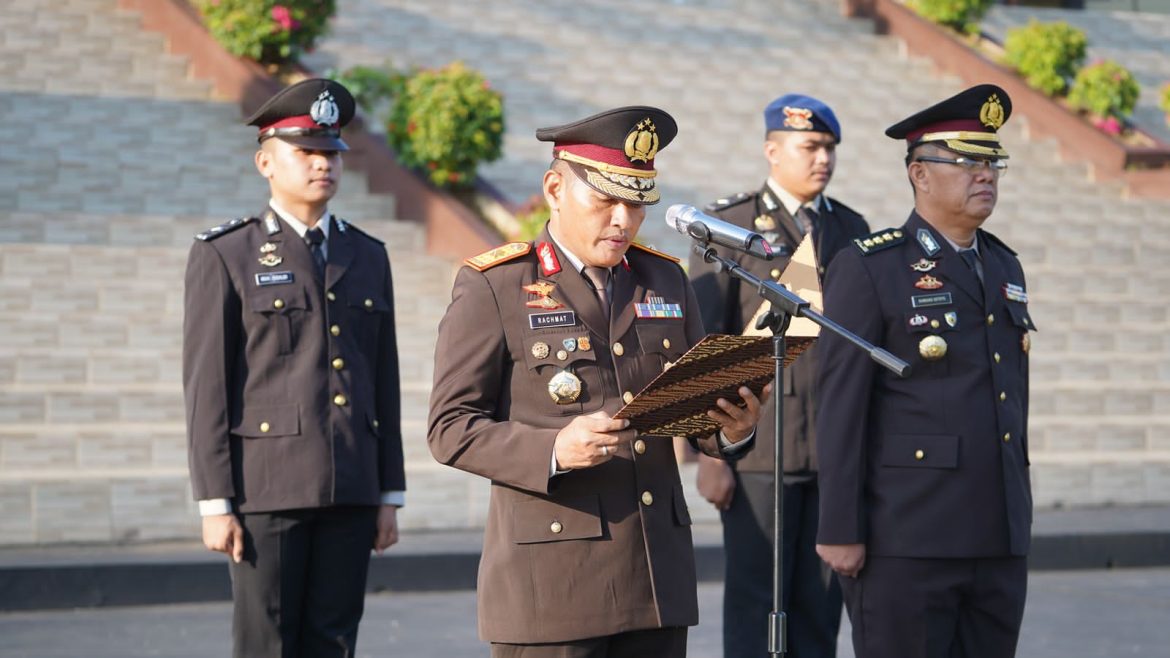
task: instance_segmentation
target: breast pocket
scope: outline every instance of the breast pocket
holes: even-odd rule
[[[256,337],[259,344],[274,344],[276,353],[281,355],[290,354],[295,351],[306,326],[311,309],[306,291],[300,287],[275,287],[258,290],[250,296],[250,307],[253,314],[254,321],[249,329]]]
[[[593,338],[582,328],[576,327],[574,332],[559,331],[533,334],[525,337],[523,361],[527,369],[529,383],[537,399],[541,400],[540,408],[548,415],[561,416],[590,413],[601,408],[605,400],[605,393],[597,363],[597,356]]]
[[[391,310],[390,304],[380,291],[357,288],[346,291],[346,301],[348,330],[354,338],[360,351],[367,354],[375,353],[383,321]]]
[[[675,362],[687,351],[688,347],[683,321],[678,319],[660,319],[634,322],[639,345],[639,358],[645,372],[653,376]]]

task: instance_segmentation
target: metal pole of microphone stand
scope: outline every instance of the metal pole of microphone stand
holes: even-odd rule
[[[774,368],[772,397],[774,406],[774,429],[772,438],[774,448],[773,521],[773,608],[769,615],[768,636],[768,650],[770,655],[783,656],[786,652],[787,620],[784,608],[783,557],[783,509],[784,491],[783,482],[784,462],[782,434],[783,430],[783,377],[786,346],[784,333],[787,329],[791,317],[786,314],[773,310],[771,320]]]

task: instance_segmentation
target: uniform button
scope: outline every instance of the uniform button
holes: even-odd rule
[[[330,328],[330,333],[335,337],[340,335],[341,329],[339,325],[334,324]]]
[[[336,300],[336,296],[334,292],[332,291],[328,291],[326,296],[328,301],[332,301],[331,302]]]
[[[998,363],[1001,361],[1001,357],[999,353],[997,352],[993,354],[993,358],[996,363]]]
[[[988,326],[993,325],[995,321],[995,317],[994,314],[989,314],[986,319],[986,322]]]
[[[634,395],[631,392],[627,391],[623,393],[622,399],[627,405],[634,399]]]
[[[615,342],[612,347],[613,353],[618,356],[622,356],[624,353],[624,349],[623,345],[619,342]]]
[[[1008,432],[1003,435],[1003,441],[1006,442],[1010,442],[1011,438],[1011,434],[1012,433]]]
[[[366,298],[363,303],[365,307],[365,308],[369,309],[373,308],[374,304],[372,299]]]
[[[926,453],[922,450],[920,449],[915,451],[914,456],[916,460],[920,460],[924,459]]]
[[[645,454],[646,450],[646,445],[644,441],[638,438],[634,443],[634,449],[637,454]]]
[[[377,419],[373,419],[372,421],[372,425],[375,430],[377,430],[378,429],[380,424],[378,420]]]
[[[282,309],[285,305],[285,303],[281,298],[280,300],[279,298],[274,300],[273,304],[274,308],[278,309]]]
[[[1006,397],[1006,392],[1001,392],[999,396],[1000,401],[1005,401],[1007,396]]]
[[[662,345],[664,349],[669,349],[671,346],[671,342],[668,338],[664,338],[662,341]]]
[[[332,367],[336,370],[342,370],[344,367],[344,360],[339,357],[332,360]]]
[[[781,274],[781,270],[773,268],[770,273],[772,278],[775,279],[779,279],[779,278]]]
[[[553,521],[550,526],[550,531],[555,534],[560,534],[563,530],[563,525],[558,521]]]
[[[347,403],[347,399],[345,395],[341,394],[337,394],[333,399],[334,404],[338,406],[345,406]]]
[[[641,495],[641,501],[644,505],[648,506],[652,505],[653,501],[653,494],[649,491],[644,491]]]
[[[259,426],[260,432],[265,433],[269,432],[271,428],[270,423],[266,421],[261,422]]]

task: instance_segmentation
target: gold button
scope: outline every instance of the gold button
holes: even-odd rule
[[[568,352],[562,349],[557,351],[556,356],[559,360],[566,360],[568,357]]]
[[[623,393],[622,399],[627,405],[634,399],[634,395],[631,392],[627,391]]]
[[[563,525],[558,521],[553,521],[550,526],[550,531],[555,534],[560,534],[563,530]]]
[[[922,450],[920,449],[915,451],[914,456],[916,460],[920,460],[924,459],[926,453]]]
[[[940,323],[937,319],[935,320],[931,320],[930,325],[932,328],[936,328],[936,329],[940,327]]]
[[[998,364],[1001,360],[1001,357],[999,353],[997,352],[993,354],[994,361]]]
[[[330,333],[334,336],[339,336],[341,332],[341,327],[335,324],[330,327]]]
[[[986,322],[988,326],[993,325],[995,321],[995,317],[994,314],[989,314],[986,319]]]
[[[641,496],[641,502],[646,506],[652,505],[653,501],[653,494],[649,491],[644,491]]]
[[[280,300],[279,298],[274,300],[273,304],[274,308],[278,309],[282,309],[285,305],[285,303],[281,298]]]
[[[624,349],[623,345],[619,342],[615,342],[612,347],[613,353],[618,356],[622,356],[624,353]]]
[[[259,428],[262,433],[266,433],[270,431],[271,427],[269,422],[265,421],[260,423]]]
[[[332,360],[332,367],[336,370],[342,370],[344,367],[344,360],[339,357]]]
[[[334,404],[338,406],[345,406],[347,402],[346,396],[342,394],[337,394],[333,399]]]
[[[1010,442],[1011,438],[1011,434],[1010,432],[1003,434],[1003,438],[1004,442]]]
[[[332,291],[328,291],[326,296],[328,301],[334,301],[336,300],[336,296],[334,292]]]
[[[1006,397],[1006,392],[1001,392],[999,397],[1000,401],[1005,401],[1007,396]]]
[[[779,279],[779,278],[781,274],[781,270],[775,268],[771,270],[770,274],[773,279]]]
[[[671,342],[668,338],[664,338],[662,342],[662,345],[664,349],[669,349],[671,346]]]
[[[372,299],[368,298],[364,300],[364,306],[368,309],[373,308],[374,304]]]
[[[634,449],[637,454],[645,454],[646,450],[646,445],[644,441],[638,438],[634,443]]]

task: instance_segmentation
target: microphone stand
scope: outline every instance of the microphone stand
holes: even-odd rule
[[[783,417],[782,384],[786,348],[784,335],[792,317],[806,317],[824,328],[837,334],[869,354],[874,361],[901,377],[905,377],[909,372],[909,365],[884,349],[876,347],[812,309],[810,303],[776,282],[759,278],[732,260],[721,256],[702,239],[692,247],[706,262],[715,264],[718,271],[723,271],[755,288],[760,297],[771,303],[771,310],[763,315],[757,323],[756,329],[770,328],[772,335],[774,368],[772,393],[774,397],[774,423],[773,442],[775,458],[774,468],[773,527],[773,609],[769,615],[768,636],[768,653],[773,656],[783,656],[787,650],[787,619],[783,607],[783,529],[782,525],[784,460],[782,439]]]

